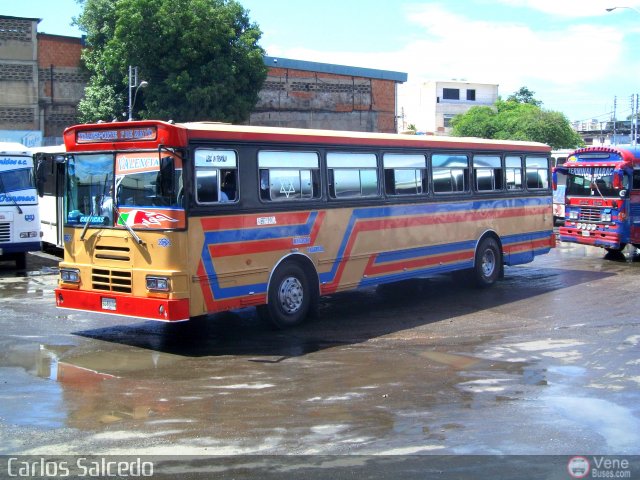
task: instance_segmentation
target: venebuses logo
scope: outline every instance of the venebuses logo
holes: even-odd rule
[[[590,465],[588,459],[582,456],[577,456],[571,458],[568,463],[567,468],[568,472],[572,478],[582,479],[586,477],[589,473],[590,469]]]

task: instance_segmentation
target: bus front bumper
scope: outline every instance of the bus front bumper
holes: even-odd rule
[[[77,290],[61,288],[55,289],[56,305],[61,308],[148,319],[171,322],[184,321],[189,320],[189,299],[172,299],[141,297],[136,297],[128,295]]]
[[[559,237],[560,241],[577,243],[587,245],[615,249],[620,248],[620,235],[616,232],[608,232],[599,230],[591,231],[582,230],[575,227],[566,227],[559,227]]]

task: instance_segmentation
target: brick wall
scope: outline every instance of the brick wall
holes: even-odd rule
[[[292,69],[271,67],[255,108],[248,123],[256,125],[378,132],[392,133],[396,131],[395,124],[395,82],[354,76]]]
[[[80,57],[82,49],[82,42],[80,38],[62,36],[38,33],[38,64],[40,68],[47,68],[51,65],[62,67],[74,67],[78,68],[81,64]]]

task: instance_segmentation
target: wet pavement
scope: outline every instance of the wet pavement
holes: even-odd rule
[[[206,320],[172,325],[120,317],[56,310],[53,295],[56,278],[56,257],[48,254],[30,255],[27,272],[16,272],[11,264],[0,264],[0,454],[188,454],[192,455],[293,454],[315,455],[504,454],[598,454],[623,455],[640,454],[640,296],[640,261],[633,255],[605,259],[603,250],[560,243],[557,249],[527,265],[506,268],[505,279],[487,291],[468,288],[445,276],[323,297],[317,318],[291,331],[274,331],[257,319],[253,309],[213,316]]]

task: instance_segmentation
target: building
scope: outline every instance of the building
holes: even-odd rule
[[[77,122],[77,105],[82,98],[89,76],[81,66],[82,38],[37,33],[37,26],[41,19],[4,16],[0,16],[0,141],[16,141],[28,146],[56,145],[62,143],[62,131]],[[397,85],[407,81],[406,73],[310,62],[281,58],[265,57],[264,61],[269,68],[268,77],[259,95],[259,100],[247,123],[257,125],[396,133]]]
[[[397,85],[407,81],[406,73],[320,63],[282,58],[265,57],[265,64],[269,67],[268,76],[259,95],[259,100],[248,122],[255,125],[393,133],[397,132]]]
[[[457,115],[465,113],[473,106],[493,106],[498,98],[498,84],[474,83],[465,81],[451,80],[449,81],[429,81],[415,86],[408,86],[404,93],[404,99],[401,104],[404,128],[411,124],[415,125],[418,132],[439,135],[449,135],[451,131],[450,121]]]

